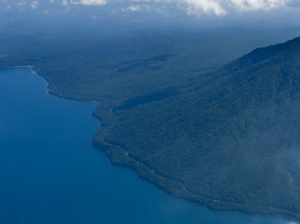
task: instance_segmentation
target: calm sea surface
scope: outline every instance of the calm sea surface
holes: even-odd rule
[[[93,135],[100,126],[100,122],[91,115],[97,104],[61,99],[48,94],[46,89],[47,83],[44,79],[32,73],[29,68],[14,68],[12,69],[0,70],[0,224],[128,224],[219,224],[293,224],[297,222],[281,217],[264,217],[248,215],[237,213],[217,213],[206,209],[201,206],[195,205],[170,197],[152,185],[147,182],[139,180],[134,172],[128,169],[110,165],[102,152],[92,147],[91,143]]]

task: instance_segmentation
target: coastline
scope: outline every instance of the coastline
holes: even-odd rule
[[[292,218],[298,221],[300,220],[300,214],[295,213],[285,210],[278,208],[274,208],[269,206],[265,206],[242,204],[235,203],[231,202],[219,201],[218,199],[208,198],[200,195],[194,194],[188,191],[183,184],[176,180],[172,180],[161,176],[140,162],[133,159],[129,157],[125,149],[118,145],[112,145],[111,143],[107,143],[104,139],[101,143],[94,138],[93,142],[93,146],[98,149],[104,152],[106,156],[109,160],[111,164],[129,168],[135,171],[138,175],[138,177],[149,182],[157,187],[169,195],[179,199],[182,199],[188,202],[196,204],[201,205],[211,210],[219,212],[237,212],[249,214],[253,215],[274,216],[274,215],[285,216]]]
[[[300,214],[290,212],[282,209],[263,206],[258,206],[228,202],[220,201],[217,199],[209,198],[189,192],[184,185],[177,180],[172,180],[158,174],[140,162],[130,157],[126,151],[127,149],[116,143],[105,141],[105,132],[110,128],[111,122],[105,118],[109,117],[113,120],[117,119],[115,114],[109,109],[104,113],[108,113],[103,116],[103,114],[94,112],[93,115],[103,123],[105,124],[94,136],[92,144],[95,148],[103,151],[111,164],[118,165],[129,168],[135,171],[141,179],[146,180],[168,194],[174,197],[185,200],[189,202],[202,205],[209,209],[216,211],[229,212],[239,212],[258,215],[281,215],[290,217],[300,221]],[[7,67],[10,68],[19,68],[23,67],[32,69],[32,73],[43,77],[48,83],[47,89],[48,89],[47,93],[57,97],[72,100],[97,103],[101,104],[101,102],[84,100],[82,99],[70,98],[63,96],[63,92],[59,91],[46,75],[41,74],[33,68],[34,66],[26,65],[28,66],[21,66]],[[110,108],[110,105],[101,105],[102,108]],[[99,104],[97,109],[99,108]]]
[[[68,97],[64,96],[62,91],[45,75],[40,72],[40,69],[35,69],[34,67],[36,66],[32,65],[25,65],[23,66],[14,66],[5,68],[1,68],[4,69],[23,68],[29,68],[33,71],[30,72],[35,75],[37,75],[43,78],[44,78],[47,83],[46,90],[47,88],[47,94],[50,94],[57,97],[65,99],[78,101],[83,102],[96,103],[100,105],[101,103],[100,101],[92,100],[79,99],[74,97]]]
[[[109,106],[104,106],[98,111],[96,111],[92,114],[102,122],[104,120],[104,124],[100,130],[94,135],[93,142],[94,147],[104,152],[111,164],[121,166],[132,169],[137,173],[139,178],[147,181],[154,185],[169,195],[182,200],[203,206],[211,210],[221,212],[239,212],[254,215],[274,216],[275,215],[286,216],[294,219],[298,221],[300,220],[300,214],[277,208],[266,206],[243,204],[232,202],[221,201],[216,198],[211,198],[192,193],[178,180],[174,180],[164,177],[152,170],[144,164],[130,157],[127,152],[126,147],[114,142],[109,142],[105,140],[106,131],[109,131],[111,125],[117,118],[115,113],[111,111]],[[105,124],[105,119],[111,120]]]

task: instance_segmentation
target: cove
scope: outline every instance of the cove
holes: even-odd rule
[[[130,224],[172,224],[238,224],[297,224],[295,220],[277,216],[262,216],[250,215],[232,212],[224,213],[211,211],[201,206],[196,205],[168,196],[153,185],[139,179],[134,172],[129,169],[110,165],[103,153],[92,146],[92,137],[100,127],[100,122],[91,114],[99,104],[94,103],[82,102],[58,98],[47,93],[47,82],[41,77],[33,73],[30,68],[23,67],[0,70],[0,224],[85,224],[117,224],[121,223]]]

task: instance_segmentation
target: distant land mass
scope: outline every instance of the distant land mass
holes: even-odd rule
[[[145,33],[137,40],[132,37],[120,38],[104,38],[101,45],[96,39],[79,36],[57,38],[40,35],[19,34],[0,39],[0,68],[24,65],[31,65],[35,71],[47,79],[50,93],[62,97],[80,100],[98,101],[102,103],[93,114],[101,120],[102,128],[95,136],[93,142],[95,147],[103,150],[111,162],[134,169],[140,177],[149,181],[169,194],[219,211],[238,211],[260,214],[276,214],[287,215],[300,220],[300,118],[300,37],[281,44],[257,49],[233,61],[233,57],[245,52],[246,48],[241,48],[230,55],[220,54],[234,46],[234,40],[220,43],[221,48],[213,53],[214,44],[210,43],[212,38],[219,39],[217,34],[200,36],[203,43],[199,44],[199,34],[192,36],[174,32],[167,35],[158,32],[154,34]],[[256,45],[248,37],[249,45]],[[151,41],[155,35],[157,42]],[[233,38],[237,33],[231,32]],[[222,56],[215,60],[218,54]]]

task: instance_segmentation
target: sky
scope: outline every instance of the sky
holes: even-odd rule
[[[158,13],[167,13],[171,10],[179,10],[191,16],[199,17],[207,15],[218,17],[225,17],[232,14],[236,14],[239,15],[254,12],[262,12],[266,13],[277,10],[293,13],[299,13],[300,7],[300,0],[32,0],[0,0],[0,5],[2,10],[19,10],[19,11],[31,9],[39,13],[50,14],[55,10],[63,10],[67,12],[77,6],[96,7],[100,9],[105,7],[111,11],[111,13],[120,12],[133,12],[152,11]]]

